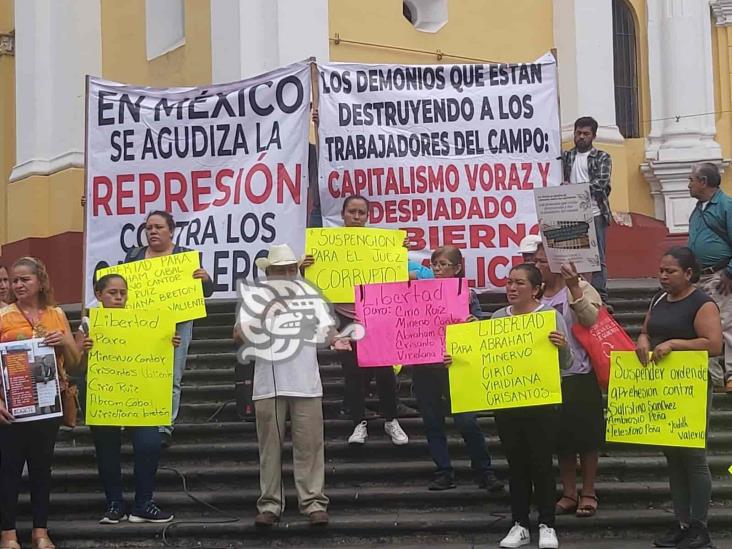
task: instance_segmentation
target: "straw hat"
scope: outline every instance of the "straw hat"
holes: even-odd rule
[[[282,266],[295,264],[299,266],[300,262],[296,257],[292,249],[287,244],[271,245],[267,257],[261,257],[256,259],[255,263],[260,270],[264,271],[271,266]]]

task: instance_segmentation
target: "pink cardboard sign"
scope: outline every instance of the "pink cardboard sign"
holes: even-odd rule
[[[365,328],[365,337],[357,343],[358,366],[365,367],[391,366],[396,364],[415,365],[442,363],[445,346],[445,325],[465,322],[469,314],[469,290],[465,279],[450,278],[363,285],[356,287],[356,315]]]

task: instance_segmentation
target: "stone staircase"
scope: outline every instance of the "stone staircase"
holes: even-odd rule
[[[190,547],[315,546],[414,543],[429,547],[443,542],[494,543],[511,527],[507,493],[490,497],[473,482],[464,445],[455,431],[449,438],[459,486],[454,490],[432,493],[425,488],[433,469],[419,417],[400,419],[411,440],[408,446],[395,448],[385,437],[381,419],[371,421],[369,440],[363,449],[353,450],[346,444],[351,422],[338,415],[344,387],[334,353],[319,354],[324,390],[327,495],[331,498],[331,523],[328,529],[313,531],[299,514],[291,478],[291,448],[287,442],[284,463],[285,492],[288,506],[280,526],[266,533],[254,530],[253,521],[258,490],[258,455],[254,422],[238,420],[233,404],[235,351],[230,335],[234,319],[234,303],[210,303],[208,317],[196,323],[183,390],[181,412],[172,447],[164,451],[155,499],[160,506],[175,513],[180,523],[168,527],[163,540],[164,526],[121,524],[113,527],[96,524],[105,506],[88,428],[81,426],[61,432],[57,446],[53,477],[51,533],[60,548],[113,547]],[[608,444],[601,458],[597,489],[601,507],[594,519],[558,518],[560,539],[582,541],[600,538],[616,539],[619,548],[629,540],[647,539],[673,521],[664,458],[658,450],[648,447]],[[732,461],[732,397],[715,395],[709,450],[714,482],[714,504],[710,519],[719,547],[732,547],[732,539],[723,537],[732,529],[732,477],[727,471]],[[653,292],[650,288],[625,287],[611,292],[617,318],[635,338]],[[498,474],[505,476],[508,470],[490,413],[480,418]],[[400,376],[400,395],[404,404],[416,406],[410,392],[409,372],[406,368]],[[30,506],[27,491],[21,496],[20,517],[29,517]],[[497,308],[500,297],[485,296],[484,312]],[[126,484],[132,486],[131,467],[125,467]],[[132,451],[128,442],[123,451],[127,457]],[[23,536],[30,524],[20,523]]]

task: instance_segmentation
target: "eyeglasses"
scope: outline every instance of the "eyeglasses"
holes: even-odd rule
[[[436,263],[434,261],[431,265],[433,269],[442,269],[456,266],[456,264],[444,262],[440,262]]]

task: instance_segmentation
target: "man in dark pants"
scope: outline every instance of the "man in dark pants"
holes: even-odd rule
[[[601,270],[592,274],[591,283],[601,296],[603,302],[606,303],[608,298],[607,285],[608,274],[605,260],[606,244],[606,233],[611,220],[611,214],[608,200],[611,190],[611,178],[612,164],[610,155],[606,152],[598,149],[593,146],[598,127],[597,121],[590,117],[581,117],[576,120],[574,127],[574,139],[575,147],[568,151],[564,151],[562,155],[563,173],[563,184],[572,184],[589,183],[593,199],[592,207],[601,266]]]

